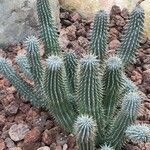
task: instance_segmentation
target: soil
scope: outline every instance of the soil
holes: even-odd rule
[[[65,132],[59,125],[57,125],[51,115],[41,109],[38,109],[32,106],[28,103],[18,94],[16,90],[11,84],[4,76],[0,75],[0,150],[66,150],[75,150],[77,149],[74,136]],[[126,70],[127,74],[131,79],[139,88],[142,100],[141,110],[138,116],[137,122],[150,124],[150,39],[144,36],[140,43],[140,47],[137,51],[137,55],[135,63],[128,66]],[[60,17],[62,26],[59,32],[60,36],[59,41],[61,46],[64,51],[68,49],[74,50],[76,54],[80,57],[86,53],[88,49],[89,38],[90,32],[93,22],[92,20],[87,20],[83,18],[76,12],[71,12],[61,9]],[[109,30],[108,45],[108,53],[113,53],[116,48],[120,46],[120,39],[122,31],[127,22],[128,14],[128,10],[126,9],[121,10],[118,6],[114,6],[110,14]],[[19,53],[24,53],[25,51],[24,47],[22,43],[19,43],[15,45],[11,45],[5,49],[0,49],[0,55],[11,60],[13,65],[18,72],[22,75],[22,74],[15,62],[15,56]],[[126,150],[150,150],[150,143],[142,144],[135,144],[128,142],[123,149]],[[41,49],[43,47],[41,44]],[[42,51],[41,55],[44,53]]]

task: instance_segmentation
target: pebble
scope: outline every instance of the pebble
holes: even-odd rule
[[[18,111],[19,105],[14,101],[12,102],[6,107],[5,108],[6,114],[11,115],[15,115]]]
[[[26,134],[29,130],[29,127],[25,124],[17,124],[19,125],[15,124],[11,126],[9,130],[9,134],[10,138],[14,141],[21,141],[23,138],[24,140],[24,138]]]
[[[41,132],[37,129],[39,128],[34,127],[36,128],[34,128],[26,133],[25,137],[24,138],[24,142],[26,143],[37,142],[40,138],[40,136]]]
[[[7,138],[5,140],[6,146],[7,148],[11,148],[15,147],[15,143],[11,140],[13,139]]]
[[[9,150],[23,150],[19,147],[12,147],[14,148],[10,148]]]
[[[49,150],[51,149],[47,146],[44,146],[37,149],[38,150]]]
[[[5,148],[5,143],[1,138],[0,140],[0,150],[4,150]]]

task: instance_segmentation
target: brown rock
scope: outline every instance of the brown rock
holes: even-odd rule
[[[66,30],[68,38],[70,41],[74,41],[76,38],[76,27],[73,25],[72,25],[68,27],[67,26]]]
[[[40,136],[41,132],[37,129],[39,128],[34,127],[36,128],[31,129],[33,130],[28,131],[24,138],[24,142],[27,143],[37,142],[40,138]]]
[[[143,82],[150,82],[150,69],[149,69],[145,71],[143,73]]]
[[[130,144],[126,144],[125,149],[128,150],[141,150],[136,146],[134,146]]]
[[[70,148],[74,148],[76,144],[76,140],[74,136],[75,135],[70,134],[68,137],[67,142],[68,147]]]
[[[22,149],[23,150],[37,150],[40,146],[40,142],[35,142],[37,143],[23,143],[21,147]]]
[[[120,15],[116,15],[115,18],[116,25],[119,26],[123,27],[125,25],[125,21]]]
[[[21,141],[23,138],[24,140],[24,138],[26,134],[29,130],[28,126],[24,124],[17,124],[19,125],[15,124],[14,125],[13,124],[9,130],[9,134],[10,138],[14,141]]]
[[[116,48],[120,47],[120,41],[116,40],[114,40],[110,42],[109,45],[109,49],[118,49]]]
[[[55,147],[57,148],[54,150],[63,150],[61,146],[59,145]]]
[[[10,148],[9,150],[23,150],[19,147],[12,147],[14,148]]]
[[[0,129],[5,125],[6,117],[4,115],[0,115]]]
[[[81,21],[81,16],[78,14],[80,13],[74,12],[71,14],[71,21],[76,22],[77,21]]]
[[[5,143],[1,138],[0,140],[0,150],[4,150],[5,148]]]
[[[121,16],[125,19],[128,19],[129,15],[129,13],[128,9],[124,8],[123,9],[121,12]]]
[[[49,150],[51,149],[47,146],[44,146],[37,149],[38,150]]]
[[[14,101],[12,102],[6,107],[5,108],[6,113],[9,115],[15,115],[18,111],[19,105]]]
[[[142,75],[138,72],[134,70],[132,73],[131,78],[132,81],[135,82],[136,86],[137,85],[142,83]]]
[[[113,6],[112,7],[110,13],[111,18],[112,17],[116,15],[121,14],[121,10],[120,7],[119,7],[115,5]]]
[[[51,144],[56,142],[56,138],[58,135],[60,131],[60,128],[59,127],[55,127],[49,130],[45,130],[42,137],[42,140],[45,144],[50,145],[51,145]]]

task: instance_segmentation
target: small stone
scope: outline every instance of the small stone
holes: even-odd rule
[[[147,82],[150,83],[150,69],[147,70],[143,72],[143,82]]]
[[[37,149],[38,150],[49,150],[51,149],[47,146],[44,146]]]
[[[142,83],[142,75],[138,72],[134,70],[132,73],[131,78],[132,81],[135,82],[136,85],[138,85]]]
[[[4,150],[5,148],[5,144],[3,140],[1,138],[0,141],[0,150]]]
[[[116,15],[115,18],[116,25],[119,26],[123,27],[125,25],[125,21],[120,15]]]
[[[48,145],[52,145],[51,144],[56,142],[56,138],[59,134],[60,132],[60,128],[59,127],[55,127],[49,130],[46,129],[43,134],[42,139],[43,142]]]
[[[67,144],[69,148],[73,149],[75,147],[76,143],[76,139],[74,135],[72,134],[71,133],[68,137]]]
[[[19,147],[12,147],[14,148],[10,148],[9,150],[23,150]]]
[[[24,140],[24,138],[26,134],[29,130],[29,127],[27,125],[23,124],[17,124],[19,125],[15,124],[14,125],[13,124],[9,130],[9,134],[10,138],[14,141],[21,141],[23,138]]]
[[[54,150],[63,150],[61,146],[59,145],[55,147],[57,148]]]
[[[56,148],[56,143],[52,143],[50,146],[50,150],[55,150]]]
[[[41,132],[37,129],[39,128],[33,128],[33,129],[27,132],[24,138],[24,142],[26,143],[37,142],[40,138],[40,136]]]
[[[80,21],[81,20],[81,16],[78,14],[80,13],[74,12],[71,14],[71,21],[76,22],[76,21]]]
[[[130,144],[126,144],[125,149],[128,150],[141,150],[136,146],[134,146]]]
[[[146,143],[145,142],[145,146],[146,150],[149,150],[150,148],[150,142]]]
[[[115,15],[117,15],[121,13],[121,10],[119,6],[115,5],[113,6],[112,6],[110,14],[111,17]]]
[[[4,115],[0,115],[0,129],[4,127],[6,121],[6,117]]]
[[[67,150],[68,146],[69,145],[65,144],[63,146],[63,150]]]
[[[18,111],[19,105],[14,101],[12,102],[6,107],[5,108],[6,113],[9,115],[15,115]]]
[[[109,49],[116,49],[120,47],[120,41],[116,39],[116,40],[111,41],[109,44]]]
[[[123,9],[121,12],[121,16],[125,19],[128,19],[129,15],[129,13],[128,9],[124,8]]]
[[[144,102],[144,105],[146,108],[150,110],[150,103],[146,102],[145,104]]]
[[[11,148],[15,147],[15,143],[9,138],[6,138],[5,141],[7,148]]]
[[[16,88],[13,86],[7,88],[7,92],[10,94],[14,94],[16,92]]]
[[[67,36],[70,41],[74,41],[76,38],[76,27],[73,25],[70,26],[66,28]]]
[[[40,142],[37,142],[33,143],[22,143],[22,147],[21,145],[22,150],[36,150],[41,146]]]

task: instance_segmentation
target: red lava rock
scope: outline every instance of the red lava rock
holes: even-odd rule
[[[7,88],[7,92],[10,94],[14,94],[16,91],[15,87],[13,86]]]
[[[14,101],[12,102],[6,107],[5,108],[6,114],[11,115],[15,115],[18,111],[19,105]]]
[[[142,83],[142,75],[136,71],[135,70],[132,72],[131,79],[134,83],[135,81],[136,86],[137,85]]]
[[[118,49],[116,48],[120,47],[120,41],[118,40],[114,40],[110,42],[109,45],[109,49]]]
[[[116,40],[118,38],[119,32],[116,28],[111,28],[108,34],[109,40],[109,42],[113,40]]]
[[[10,148],[9,150],[23,150],[19,147],[12,147],[14,148]]]
[[[0,130],[3,126],[4,127],[6,121],[6,117],[4,115],[0,115]]]
[[[6,137],[5,142],[7,148],[11,148],[15,147],[15,143],[9,138],[7,138]]]
[[[32,123],[33,120],[39,116],[39,113],[37,109],[34,109],[33,107],[31,108],[30,109],[27,113],[26,120],[31,123]]]
[[[146,108],[150,110],[150,103],[146,102],[145,104],[144,102],[144,105]]]
[[[78,38],[78,41],[79,45],[85,49],[88,47],[89,41],[85,38],[81,36]]]
[[[76,137],[75,139],[74,135],[70,134],[68,137],[67,142],[68,147],[70,148],[74,148],[76,144]]]
[[[25,124],[17,124],[19,125],[15,124],[11,126],[9,130],[9,134],[10,138],[14,141],[21,141],[23,138],[24,140],[24,138],[26,134],[29,130],[28,126]]]
[[[43,142],[48,145],[52,145],[51,144],[56,142],[56,138],[60,132],[60,128],[59,127],[55,127],[49,130],[46,129],[43,134],[42,139]]]
[[[37,149],[38,150],[49,150],[51,149],[47,146],[44,146]]]
[[[26,143],[30,143],[37,142],[40,138],[40,136],[41,132],[37,129],[39,128],[33,128],[32,130],[28,131],[24,138],[24,142]]]
[[[112,17],[116,15],[121,14],[121,10],[120,7],[119,7],[115,5],[113,6],[112,6],[110,14],[111,18]]]
[[[125,146],[125,150],[141,150],[136,146],[134,146],[130,144],[128,144]]]
[[[5,143],[1,138],[0,140],[0,150],[4,150],[5,148]]]
[[[150,69],[149,69],[145,71],[143,71],[143,82],[147,84],[149,87],[150,79]]]
[[[123,27],[125,25],[125,21],[120,15],[116,15],[115,18],[116,25],[119,26]]]
[[[15,98],[13,94],[7,94],[9,95],[5,95],[7,96],[3,99],[1,101],[3,105],[4,106],[8,106],[11,102],[15,101]]]
[[[54,150],[63,150],[61,146],[59,145],[55,147],[57,148]]]
[[[22,149],[23,150],[36,150],[40,147],[40,143],[38,142],[34,143],[23,143],[21,147]]]
[[[76,32],[77,37],[78,36],[81,36],[86,37],[87,33],[85,29],[86,28],[82,28],[80,29]]]
[[[70,26],[66,28],[67,34],[69,40],[72,41],[76,40],[76,27],[73,25]]]
[[[71,21],[76,22],[76,21],[80,21],[81,20],[81,16],[78,14],[80,13],[74,12],[71,14]]]
[[[18,123],[24,123],[25,121],[26,115],[22,113],[18,113],[15,117],[15,119],[14,119],[16,123],[20,124]]]
[[[30,109],[30,105],[28,104],[21,103],[19,109],[20,110],[24,113],[27,113]]]
[[[146,54],[150,54],[150,48],[149,48],[145,50],[145,52]]]
[[[123,9],[121,12],[121,16],[125,19],[128,19],[129,15],[129,13],[128,9],[124,8]]]

